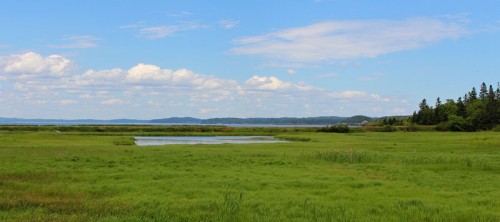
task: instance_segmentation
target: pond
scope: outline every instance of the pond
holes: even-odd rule
[[[274,143],[287,142],[283,140],[278,140],[271,136],[150,136],[146,137],[140,136],[142,137],[135,137],[136,145],[141,146],[163,145],[184,144],[242,144],[265,143]]]

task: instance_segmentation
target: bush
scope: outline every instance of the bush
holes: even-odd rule
[[[450,130],[450,126],[449,122],[443,122],[439,123],[436,127],[436,130],[439,131],[450,131],[451,129]]]
[[[500,132],[500,125],[498,125],[491,130],[495,132]]]
[[[475,131],[475,130],[471,123],[462,117],[453,115],[449,116],[449,121],[447,122],[448,128],[449,130],[454,131]]]
[[[397,128],[391,125],[386,125],[382,127],[382,131],[385,132],[396,132],[397,130]]]
[[[418,129],[416,125],[412,123],[406,126],[400,127],[400,131],[401,130],[405,132],[414,132],[418,131]]]
[[[348,126],[346,125],[331,125],[333,126],[328,126],[318,129],[318,132],[325,132],[342,133],[349,133],[350,130]]]

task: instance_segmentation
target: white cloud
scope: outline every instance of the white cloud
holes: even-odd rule
[[[228,19],[223,19],[225,20],[220,20],[219,23],[223,28],[227,29],[231,29],[236,27],[239,23],[239,21],[232,20]]]
[[[52,55],[45,57],[37,53],[33,52],[29,52],[23,54],[7,56],[8,57],[0,57],[0,72],[2,71],[9,74],[13,73],[22,74],[49,74],[55,76],[60,76],[64,74],[69,68],[71,64],[70,60],[59,55]]]
[[[344,99],[361,98],[368,98],[369,96],[368,92],[358,91],[347,90],[347,91],[340,92],[336,92],[330,93],[330,95],[332,98],[339,99]]]
[[[174,35],[174,34],[182,31],[197,30],[207,28],[208,26],[195,22],[183,22],[173,25],[146,26],[146,23],[139,23],[128,25],[121,26],[120,28],[125,29],[129,29],[137,32],[138,37],[144,38],[152,40],[165,38]]]
[[[288,71],[287,69],[287,73],[290,75],[292,75],[296,74],[296,70],[290,69]]]
[[[362,114],[390,114],[414,109],[406,100],[397,97],[385,96],[370,92],[355,90],[336,91],[312,86],[304,82],[285,81],[274,76],[253,76],[244,81],[216,77],[202,74],[186,69],[171,70],[150,64],[139,64],[129,69],[116,68],[103,70],[88,70],[80,74],[55,78],[18,78],[1,82],[0,92],[2,101],[8,101],[8,106],[17,107],[26,107],[26,111],[16,111],[20,115],[31,116],[30,110],[39,109],[49,116],[54,114],[44,107],[49,103],[36,103],[32,101],[52,101],[52,104],[71,105],[71,109],[82,111],[63,113],[71,118],[113,118],[120,114],[134,119],[133,113],[141,114],[140,118],[152,118],[181,115],[211,117],[235,116],[239,117],[260,116],[347,115]],[[119,110],[113,109],[113,105],[124,106]],[[377,110],[371,109],[379,106]],[[2,63],[4,68],[6,63]]]
[[[48,47],[55,48],[90,48],[97,47],[97,45],[96,41],[99,40],[98,38],[93,36],[87,35],[84,35],[80,36],[73,36],[62,39],[65,43],[57,45],[51,45]]]
[[[77,103],[73,100],[69,99],[64,99],[66,100],[60,100],[58,103],[61,105],[71,105]]]
[[[162,73],[160,67],[152,65],[142,64],[142,63],[128,70],[126,78],[128,82],[137,82],[145,80],[163,80],[168,79],[171,72],[171,70],[164,70]]]
[[[205,114],[210,113],[217,112],[220,110],[218,109],[200,109],[199,112],[201,114]]]
[[[245,84],[254,88],[264,90],[270,90],[287,89],[293,86],[291,83],[282,81],[277,78],[273,76],[269,77],[262,76],[258,76],[256,75],[245,81]]]
[[[461,22],[442,20],[434,18],[412,18],[404,20],[356,20],[319,22],[308,26],[287,29],[263,35],[247,37],[235,40],[236,47],[230,50],[235,54],[261,56],[285,61],[302,62],[334,61],[367,57],[375,57],[390,53],[421,48],[442,40],[459,38],[467,34],[467,30]]]
[[[72,79],[66,80],[71,84],[80,86],[95,85],[106,85],[119,83],[124,77],[125,79],[126,74],[123,70],[117,68],[109,70],[99,70],[101,71],[89,70],[81,75],[77,75],[72,77]]]
[[[149,27],[141,28],[139,31],[139,36],[142,37],[149,39],[155,39],[164,38],[173,34],[178,31],[179,31],[179,27],[175,26],[157,26],[153,27]]]
[[[101,104],[106,105],[111,105],[124,104],[124,101],[120,99],[109,99],[101,101]]]
[[[194,87],[200,89],[212,89],[217,88],[223,86],[232,86],[236,85],[236,81],[232,80],[226,80],[213,77],[196,73],[190,70],[185,69],[181,69],[174,71],[167,69],[162,69],[158,66],[145,64],[140,64],[128,70],[126,77],[126,81],[133,83],[142,83],[159,84],[169,86],[175,86]]]

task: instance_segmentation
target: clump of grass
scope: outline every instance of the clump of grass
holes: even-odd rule
[[[383,161],[384,157],[379,155],[373,154],[369,154],[363,151],[338,151],[332,150],[334,151],[319,151],[314,153],[304,154],[302,156],[308,159],[320,160],[337,163],[347,163],[351,164],[364,163],[378,162]]]
[[[238,215],[242,209],[243,207],[244,193],[242,192],[237,193],[226,191],[223,196],[223,201],[220,203],[218,203],[216,209],[217,209],[220,221],[234,221],[238,219]]]
[[[283,140],[299,142],[308,142],[312,141],[312,139],[308,137],[298,136],[281,135],[274,137],[281,140]]]
[[[135,143],[135,141],[136,143],[135,138],[131,137],[127,137],[123,138],[120,138],[114,141],[113,142],[114,145],[125,146],[129,146],[136,145]]]

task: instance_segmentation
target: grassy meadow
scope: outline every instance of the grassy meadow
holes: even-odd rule
[[[159,132],[118,130],[111,132],[86,132],[47,128],[37,130],[2,128],[0,132],[0,221],[500,221],[500,132],[459,133],[443,132],[362,132],[343,134],[309,132],[299,129],[264,129],[212,130],[192,132]],[[183,135],[272,135],[293,140],[288,143],[264,144],[183,145],[141,147],[132,145],[132,135]]]

